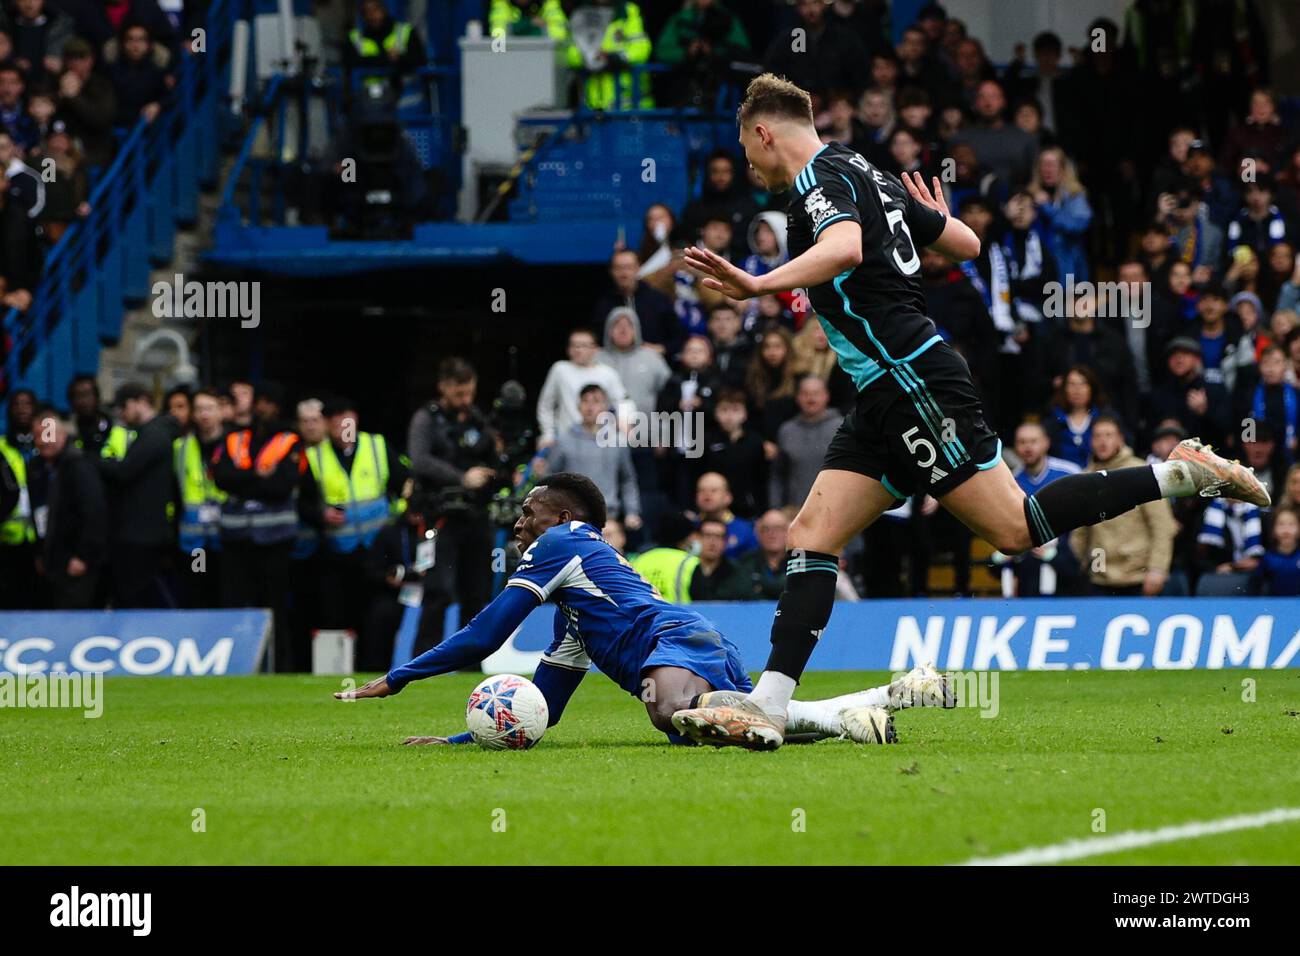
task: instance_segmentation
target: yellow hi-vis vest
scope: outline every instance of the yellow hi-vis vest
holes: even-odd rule
[[[326,440],[307,451],[308,463],[325,505],[345,510],[346,520],[341,526],[326,526],[323,532],[328,549],[340,553],[348,553],[369,545],[388,520],[389,508],[387,489],[389,476],[386,443],[382,435],[360,432],[353,455],[351,472],[345,470],[337,456],[330,441]]]
[[[361,30],[355,28],[349,31],[349,40],[360,56],[367,58],[377,58],[394,50],[400,55],[406,52],[413,32],[411,24],[398,21],[394,23],[392,30],[379,43],[363,34]]]
[[[6,438],[0,435],[0,452],[13,472],[20,490],[19,500],[12,510],[0,523],[0,546],[14,546],[35,541],[36,537],[28,489],[26,464],[20,452],[8,442]]]
[[[200,440],[194,435],[187,435],[173,440],[173,454],[174,470],[181,495],[182,510],[178,533],[178,542],[181,550],[188,553],[197,548],[220,547],[220,506],[227,498],[226,493],[217,487],[206,462],[202,458]]]
[[[107,459],[123,459],[130,447],[134,442],[137,436],[137,432],[122,425],[113,425],[106,440],[101,448],[101,457]]]
[[[699,558],[677,548],[658,547],[631,558],[631,566],[669,603],[682,604],[691,603],[689,588],[694,573],[699,564]]]
[[[544,26],[539,30],[517,5],[509,0],[492,0],[489,15],[489,35],[494,36],[536,36],[542,33],[561,44],[568,39],[568,19],[559,0],[545,0],[539,10]]]
[[[654,107],[649,74],[641,74],[639,88],[633,91],[633,75],[629,70],[615,73],[607,71],[590,75],[586,81],[584,94],[586,105],[593,110],[650,109]],[[616,54],[630,65],[643,65],[649,61],[652,49],[651,40],[646,34],[640,11],[636,3],[626,2],[606,29],[601,45],[602,52]],[[570,43],[567,52],[568,65],[572,68],[581,68],[584,64],[582,54],[576,44]]]

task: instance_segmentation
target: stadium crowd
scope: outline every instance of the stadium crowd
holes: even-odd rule
[[[883,170],[938,176],[948,205],[983,241],[978,259],[957,265],[925,252],[919,270],[930,317],[967,360],[1018,480],[1030,492],[1066,473],[1159,460],[1190,434],[1243,458],[1273,493],[1272,509],[1208,498],[1154,503],[1021,556],[972,556],[972,535],[923,494],[888,513],[842,558],[842,598],[929,594],[931,565],[951,565],[953,592],[970,593],[973,560],[994,568],[1005,595],[1300,594],[1300,256],[1300,145],[1289,105],[1269,90],[1267,42],[1250,0],[1194,4],[1133,2],[1122,26],[1100,19],[1075,44],[1041,33],[1001,67],[936,3],[889,44],[887,3],[869,0],[772,4],[772,35],[749,38],[741,18],[719,0],[687,0],[653,38],[623,30],[617,40],[670,67],[644,95],[684,107],[706,102],[747,57],[811,90],[822,139],[846,142]],[[502,545],[521,491],[550,470],[577,470],[595,479],[611,505],[606,535],[671,601],[775,599],[782,591],[786,531],[855,392],[800,292],[734,302],[702,286],[683,264],[683,248],[698,242],[758,275],[786,261],[785,197],[768,193],[732,149],[709,155],[693,197],[669,197],[645,211],[643,235],[610,256],[608,286],[548,373],[536,402],[535,430],[511,431],[478,406],[476,371],[463,359],[441,359],[436,398],[414,412],[405,441],[361,431],[355,403],[336,395],[308,396],[293,406],[272,382],[168,393],[160,407],[143,387],[121,388],[108,414],[90,377],[72,383],[66,423],[28,392],[11,394],[0,476],[21,492],[0,532],[0,607],[270,606],[277,616],[277,666],[302,668],[311,628],[352,627],[361,635],[360,667],[383,670],[405,610],[421,609],[416,651],[439,642],[450,602],[469,620],[506,568]],[[492,0],[488,21],[511,31],[567,29],[567,3]],[[676,415],[670,441],[635,439],[637,421]],[[807,49],[791,52],[791,29],[805,30]],[[610,52],[611,83],[628,61]],[[614,4],[625,27],[636,5]]]
[[[151,123],[168,106],[179,57],[188,53],[192,29],[198,25],[208,4],[202,0],[6,0],[0,7],[0,306],[27,311],[47,253],[74,222],[88,215],[91,188],[111,163],[121,136],[142,118]],[[0,332],[0,361],[12,345]]]

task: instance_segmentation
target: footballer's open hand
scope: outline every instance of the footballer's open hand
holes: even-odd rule
[[[685,251],[685,260],[688,267],[701,276],[704,286],[734,299],[743,300],[762,293],[756,278],[705,247],[688,247]]]
[[[394,693],[388,684],[385,676],[374,679],[354,690],[336,692],[333,696],[339,700],[349,700],[369,698],[379,698],[386,697]]]
[[[450,745],[451,741],[447,737],[437,736],[413,736],[407,738],[403,741],[403,745]]]
[[[933,195],[927,186],[923,177],[919,172],[908,172],[904,171],[901,178],[904,185],[914,200],[924,206],[942,213],[946,216],[951,216],[945,199],[939,177],[933,177]]]

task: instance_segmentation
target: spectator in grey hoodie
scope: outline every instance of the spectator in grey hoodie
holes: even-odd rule
[[[769,491],[770,507],[802,506],[820,469],[827,447],[843,420],[843,416],[829,409],[830,393],[826,382],[816,376],[809,375],[800,380],[796,397],[799,414],[781,425],[778,432],[779,455],[772,468]]]
[[[589,384],[581,390],[578,405],[580,422],[558,436],[547,458],[547,471],[555,473],[566,471],[580,473],[590,478],[604,495],[611,516],[620,517],[628,530],[636,532],[642,525],[639,488],[629,448],[619,441],[617,417],[610,410],[606,393],[599,385]]]
[[[644,345],[638,313],[629,307],[612,308],[605,320],[603,339],[604,347],[597,353],[596,361],[616,371],[636,411],[646,413],[655,411],[658,394],[671,376],[671,370],[660,352]]]

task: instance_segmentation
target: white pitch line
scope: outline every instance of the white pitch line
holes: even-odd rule
[[[1089,839],[1073,839],[1049,846],[1031,848],[999,856],[969,859],[962,866],[1021,866],[1051,864],[1143,847],[1300,820],[1300,807],[1274,809],[1258,813],[1233,816],[1220,819],[1167,826],[1154,830],[1132,831]]]

